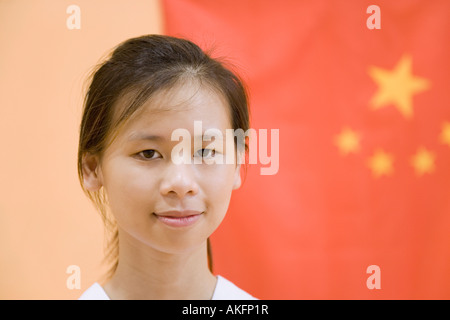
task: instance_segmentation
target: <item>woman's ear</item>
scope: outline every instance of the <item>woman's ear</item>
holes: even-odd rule
[[[233,190],[237,189],[241,186],[241,182],[240,171],[241,166],[239,163],[236,167],[234,175]]]
[[[233,190],[240,188],[241,184],[241,177],[240,173],[241,169],[241,164],[244,163],[245,159],[245,152],[237,152],[236,154],[236,158],[237,164],[235,170],[234,177]]]
[[[103,184],[101,171],[100,162],[97,156],[87,153],[82,158],[83,183],[86,190],[91,191],[97,191],[101,188]]]

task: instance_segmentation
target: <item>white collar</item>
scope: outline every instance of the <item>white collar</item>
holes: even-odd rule
[[[217,282],[211,300],[255,300],[255,298],[243,290],[239,288],[234,284],[228,280],[219,275],[217,277]],[[103,288],[99,283],[96,282],[90,287],[80,296],[79,300],[110,300],[109,296],[106,293]]]

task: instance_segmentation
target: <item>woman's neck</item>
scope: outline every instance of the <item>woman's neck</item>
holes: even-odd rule
[[[102,286],[110,299],[146,299],[150,300],[165,299],[183,300],[188,299],[199,299],[206,300],[211,298],[214,291],[217,279],[208,269],[206,241],[201,245],[188,251],[177,254],[171,254],[163,252],[142,243],[124,232],[119,232],[119,261],[116,271],[110,280]]]

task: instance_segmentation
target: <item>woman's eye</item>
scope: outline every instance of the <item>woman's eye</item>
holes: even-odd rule
[[[145,159],[152,159],[157,158],[157,157],[159,154],[156,150],[150,149],[148,150],[144,150],[139,153],[140,156]]]
[[[202,148],[204,149],[201,149],[197,152],[201,152],[202,153],[197,155],[200,156],[202,156],[200,157],[205,158],[214,157],[215,155],[215,149],[208,149]]]

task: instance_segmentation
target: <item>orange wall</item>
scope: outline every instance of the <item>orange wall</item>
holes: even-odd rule
[[[77,175],[76,160],[78,137],[78,128],[81,117],[83,83],[91,67],[115,45],[130,37],[161,31],[160,6],[159,1],[143,0],[125,1],[98,0],[94,1],[82,0],[0,0],[0,144],[1,148],[0,189],[0,299],[74,299],[103,273],[104,268],[101,264],[103,253],[103,226],[99,216],[80,188]],[[65,272],[69,265],[79,265],[81,273],[81,288],[69,290],[65,284],[69,275]],[[80,6],[81,29],[68,29],[66,21],[73,14],[65,12],[73,4]]]

